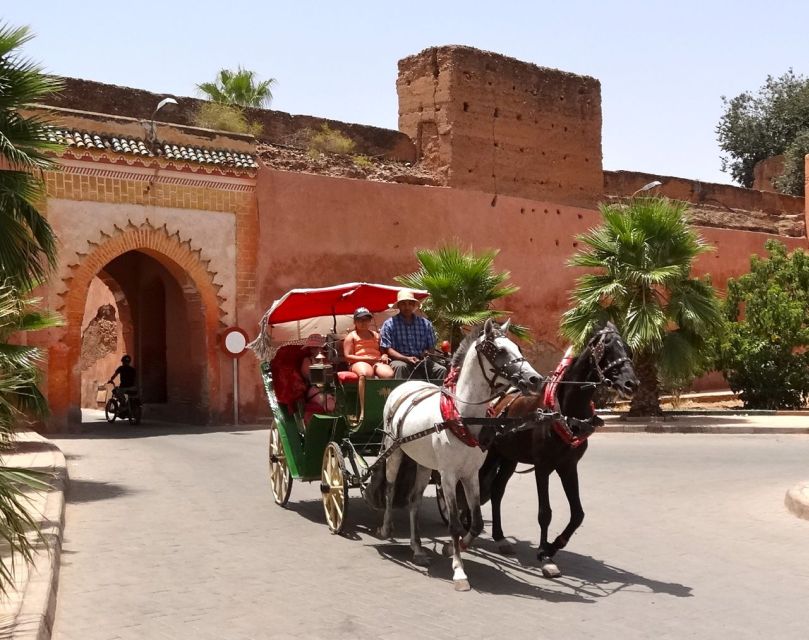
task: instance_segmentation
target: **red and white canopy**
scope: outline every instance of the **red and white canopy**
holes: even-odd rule
[[[272,349],[282,344],[303,340],[311,334],[347,333],[353,327],[353,311],[359,307],[366,307],[374,316],[377,329],[387,317],[394,315],[397,295],[403,288],[395,286],[366,283],[347,283],[330,287],[311,289],[293,289],[274,302],[261,320],[259,337],[250,345],[262,359],[268,358]],[[419,301],[430,295],[422,290],[412,290]]]

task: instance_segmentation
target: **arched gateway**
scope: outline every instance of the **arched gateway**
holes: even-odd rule
[[[76,261],[67,265],[61,312],[66,324],[62,339],[50,348],[49,384],[55,417],[66,411],[69,423],[78,421],[81,398],[81,365],[82,322],[91,281],[98,276],[125,297],[131,336],[128,344],[140,373],[143,398],[161,418],[193,422],[207,422],[211,413],[211,402],[219,393],[219,359],[216,352],[216,335],[223,326],[219,319],[224,315],[218,294],[221,286],[214,283],[214,276],[200,249],[183,240],[178,232],[171,233],[166,226],[155,227],[148,220],[138,226],[130,222],[123,229],[117,226],[101,233],[102,242],[88,242],[88,252],[76,254]],[[67,393],[63,404],[53,401],[58,390],[66,382]]]

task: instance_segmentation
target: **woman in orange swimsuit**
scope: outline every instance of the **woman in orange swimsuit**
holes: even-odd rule
[[[361,307],[356,309],[353,316],[355,327],[346,337],[343,344],[345,358],[350,366],[350,370],[360,376],[370,378],[375,376],[379,378],[392,378],[394,374],[393,370],[390,366],[388,356],[381,353],[379,346],[379,334],[369,328],[373,316],[367,308]]]

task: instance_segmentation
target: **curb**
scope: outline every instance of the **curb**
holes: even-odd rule
[[[796,485],[787,492],[785,498],[785,505],[795,516],[809,521],[809,480]]]
[[[23,431],[18,433],[17,443],[35,443],[43,448],[36,453],[36,464],[19,464],[24,466],[49,469],[53,474],[51,488],[47,493],[39,519],[42,535],[47,543],[47,549],[40,549],[34,557],[33,563],[24,569],[27,573],[27,580],[18,585],[17,597],[20,601],[19,607],[13,616],[10,635],[4,636],[15,640],[50,640],[55,613],[61,551],[64,529],[65,503],[65,491],[68,481],[66,461],[62,451],[51,442],[33,431]]]
[[[809,434],[809,427],[764,427],[752,425],[693,425],[670,423],[661,423],[650,424],[645,423],[635,424],[616,424],[608,423],[598,428],[595,433],[646,433],[663,434],[667,433],[686,434],[719,434],[742,435],[762,434],[781,435],[796,435]]]

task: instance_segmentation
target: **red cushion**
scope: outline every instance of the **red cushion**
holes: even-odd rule
[[[338,380],[343,384],[352,383],[356,383],[360,377],[357,374],[351,371],[341,371],[337,373]]]

